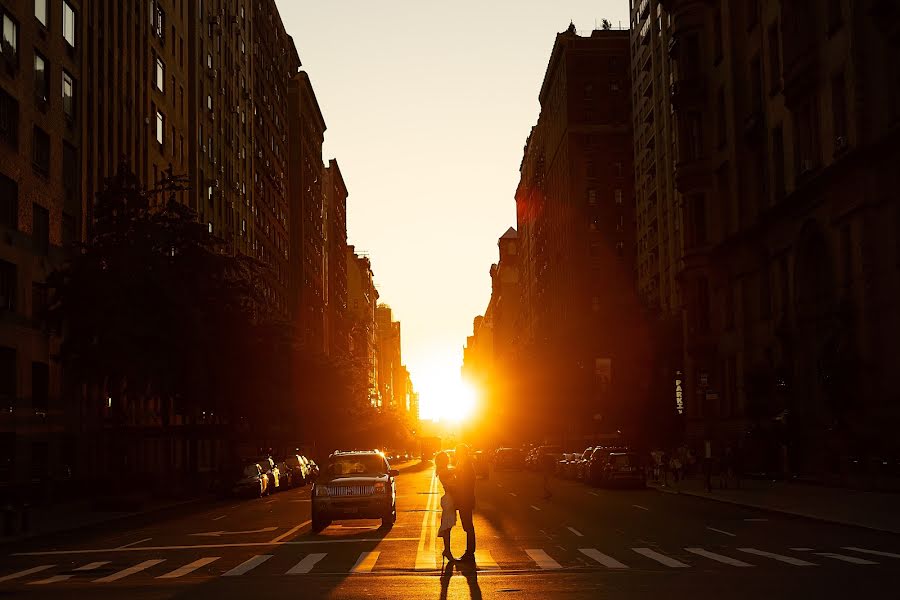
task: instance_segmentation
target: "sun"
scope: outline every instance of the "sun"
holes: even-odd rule
[[[458,424],[472,417],[476,410],[478,401],[476,389],[462,378],[458,369],[450,368],[435,368],[416,374],[416,383],[420,393],[420,417],[427,420],[442,421],[447,421]]]

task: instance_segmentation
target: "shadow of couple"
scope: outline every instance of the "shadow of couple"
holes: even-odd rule
[[[446,565],[440,577],[441,585],[441,589],[440,600],[447,600],[449,587],[454,571],[456,571],[463,575],[469,588],[470,596],[471,600],[482,600],[482,594],[477,577],[478,571],[475,563],[467,562],[451,562]]]

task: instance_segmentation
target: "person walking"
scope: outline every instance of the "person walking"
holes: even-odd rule
[[[444,542],[442,557],[452,564],[456,560],[451,553],[450,540],[451,531],[457,521],[455,504],[453,498],[453,491],[455,484],[455,475],[449,464],[450,460],[448,454],[440,451],[435,457],[435,474],[439,479],[444,490],[444,493],[440,501],[442,512],[438,534]]]
[[[470,449],[466,444],[460,444],[456,449],[455,484],[453,498],[463,528],[467,535],[466,551],[458,560],[462,562],[475,562],[476,539],[473,518],[473,513],[475,505],[475,494],[476,474]]]

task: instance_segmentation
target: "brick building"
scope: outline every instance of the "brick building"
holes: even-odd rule
[[[348,191],[337,161],[332,158],[324,171],[324,191],[323,211],[325,239],[325,276],[326,348],[329,356],[339,360],[347,358],[349,353],[348,282],[346,255],[347,251],[347,233],[346,216]]]

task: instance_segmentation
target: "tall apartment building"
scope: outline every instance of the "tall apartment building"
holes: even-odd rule
[[[897,199],[900,122],[900,66],[884,57],[896,55],[899,13],[892,3],[796,0],[714,1],[663,0],[672,18],[670,53],[674,60],[672,98],[676,119],[675,183],[685,205],[685,248],[680,277],[685,305],[686,404],[690,437],[711,440],[715,446],[744,444],[755,468],[772,468],[773,451],[759,439],[781,439],[792,469],[819,474],[839,473],[850,453],[897,452],[895,429],[900,421],[900,397],[891,376],[900,355],[900,320],[892,300],[900,291],[896,266],[900,260],[896,231],[900,210]]]
[[[47,305],[46,276],[64,261],[63,244],[81,239],[83,209],[81,203],[81,156],[83,151],[85,39],[83,3],[75,0],[44,2],[29,0],[1,0],[0,5],[0,495],[6,495],[8,485],[42,479],[67,463],[73,439],[64,433],[67,415],[61,396],[61,367],[54,357],[59,350],[57,338],[51,337],[41,317]]]
[[[377,382],[382,408],[395,410],[400,408],[401,400],[405,390],[405,381],[402,380],[401,329],[400,323],[393,320],[392,308],[385,304],[379,304],[375,310],[377,353]]]
[[[330,356],[341,359],[348,357],[349,347],[348,293],[347,286],[348,277],[346,256],[347,250],[347,236],[346,215],[348,191],[337,161],[332,158],[324,170],[323,183],[323,229],[326,237],[324,241],[325,303],[325,344],[327,352]]]
[[[539,97],[541,114],[526,143],[516,195],[519,249],[522,268],[524,356],[533,366],[522,371],[537,379],[530,386],[534,409],[547,411],[549,419],[540,424],[568,430],[593,426],[596,413],[608,416],[622,408],[632,380],[636,339],[631,316],[637,304],[634,291],[635,246],[632,133],[630,116],[629,35],[627,31],[595,31],[588,37],[578,36],[573,26],[557,36]],[[572,405],[565,407],[547,405],[561,397]]]
[[[291,200],[290,222],[292,267],[291,272],[291,313],[300,330],[305,346],[315,352],[325,353],[325,300],[326,290],[325,267],[325,225],[323,201],[323,176],[322,147],[326,125],[307,73],[301,71],[293,76],[288,83],[289,104],[290,156],[291,169],[288,175],[289,196]]]
[[[349,358],[364,374],[367,400],[372,407],[381,406],[378,384],[378,352],[376,332],[376,310],[379,294],[375,286],[371,263],[368,257],[356,254],[355,246],[346,246],[349,347]]]

